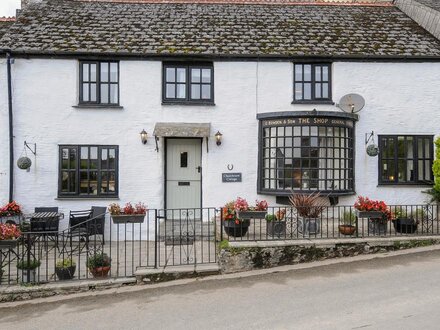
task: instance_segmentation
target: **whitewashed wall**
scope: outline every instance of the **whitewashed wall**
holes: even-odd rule
[[[156,122],[211,122],[213,135],[219,129],[223,134],[223,144],[217,148],[213,136],[209,141],[209,153],[206,152],[206,140],[203,146],[203,206],[217,206],[240,195],[250,200],[266,198],[273,206],[275,197],[256,195],[258,124],[255,114],[276,111],[312,110],[341,111],[333,105],[309,106],[291,104],[292,96],[293,64],[288,62],[215,62],[215,106],[161,106],[161,61],[120,61],[120,102],[124,109],[79,109],[72,107],[78,103],[78,62],[74,60],[16,59],[13,69],[15,144],[16,160],[22,152],[24,139],[37,144],[37,154],[30,172],[15,170],[15,198],[28,213],[36,206],[59,206],[62,211],[84,209],[94,205],[106,206],[113,201],[99,199],[57,200],[58,164],[58,144],[119,144],[119,203],[143,201],[151,208],[163,208],[163,170],[164,164],[163,141],[160,141],[160,153],[155,152],[154,139],[150,139],[147,145],[141,145],[139,133],[144,128],[151,136]],[[337,62],[333,65],[333,99],[336,103],[346,93],[358,93],[364,96],[367,105],[362,111],[356,127],[356,193],[392,203],[422,203],[427,197],[420,191],[427,188],[403,187],[377,187],[378,159],[366,156],[364,143],[365,133],[373,131],[377,134],[438,134],[440,125],[439,104],[440,63],[387,63]],[[5,61],[0,59],[0,135],[0,203],[6,202],[8,197],[8,150],[6,68]],[[221,172],[227,172],[227,164],[234,164],[234,172],[243,172],[243,183],[221,183]],[[340,204],[352,204],[355,196],[340,198]]]

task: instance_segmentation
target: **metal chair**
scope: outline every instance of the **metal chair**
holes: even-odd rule
[[[49,218],[41,219],[31,219],[30,223],[31,227],[30,228],[31,232],[42,232],[40,231],[49,232],[47,236],[55,236],[59,229],[59,220],[60,220],[58,216]],[[35,213],[50,212],[54,212],[58,213],[59,209],[58,207],[35,207],[34,211]]]
[[[92,206],[92,213],[88,228],[88,236],[95,236],[99,235],[101,236],[101,240],[103,245],[105,244],[104,232],[105,222],[105,216],[107,209],[106,207],[94,206]]]
[[[60,252],[62,254],[68,253],[67,246],[71,247],[70,248],[70,254],[78,250],[80,254],[85,246],[88,250],[88,237],[89,237],[88,233],[89,221],[91,218],[92,212],[91,208],[90,210],[70,211],[69,216],[69,227],[67,231],[62,234],[62,248]],[[78,244],[74,247],[74,242]],[[81,246],[82,241],[85,243]]]

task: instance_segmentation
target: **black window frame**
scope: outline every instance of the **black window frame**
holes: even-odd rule
[[[379,144],[378,169],[378,184],[382,186],[387,185],[401,186],[404,185],[429,186],[434,183],[434,175],[432,169],[434,158],[434,135],[423,135],[401,134],[387,134],[385,135],[378,135]],[[414,179],[411,181],[399,181],[398,168],[398,159],[407,161],[405,167],[407,170],[407,162],[411,160],[411,158],[405,157],[399,157],[398,152],[398,141],[399,137],[403,137],[406,145],[408,138],[412,138],[413,148],[413,167]],[[420,180],[419,177],[418,167],[419,161],[429,161],[430,176],[431,180]],[[392,180],[383,180],[383,162],[388,160],[393,161],[394,163],[394,175]],[[420,160],[418,153],[419,146],[418,139],[429,139],[429,148],[430,158],[425,157],[425,148],[423,151],[423,156]],[[394,139],[394,157],[384,157],[384,143],[383,139]],[[425,175],[425,167],[422,174]],[[407,154],[407,150],[405,148],[405,154]]]
[[[98,198],[118,198],[119,194],[119,145],[104,145],[82,144],[77,145],[67,144],[63,145],[59,145],[58,177],[58,198],[91,198],[89,199]],[[90,148],[96,147],[98,155],[97,164],[98,162],[97,168],[92,170],[97,172],[97,194],[85,194],[80,192],[80,186],[81,182],[80,175],[81,172],[91,172],[90,163]],[[101,192],[102,184],[102,172],[114,172],[115,176],[115,190],[111,193],[107,193]],[[115,165],[114,169],[102,169],[102,161],[101,157],[103,149],[115,149]],[[62,172],[75,172],[75,192],[62,192]],[[76,155],[75,168],[71,170],[69,162],[69,169],[63,169],[63,154],[62,156],[63,149],[69,149],[69,156],[72,149],[75,150]],[[86,147],[88,148],[88,169],[82,169],[80,165],[81,159],[81,148]],[[109,186],[110,181],[107,177]],[[107,155],[107,161],[109,159]]]
[[[292,104],[335,104],[332,100],[332,63],[324,62],[317,63],[297,62],[293,62],[293,99]],[[322,95],[322,83],[328,83],[328,98],[316,97],[316,84],[321,82],[321,97]],[[311,99],[304,99],[304,83],[311,83]],[[311,65],[311,81],[305,81],[304,79],[304,65]],[[296,99],[296,95],[295,90],[297,83],[301,83],[303,87],[302,86],[302,91],[303,99]],[[296,77],[296,66],[301,64],[302,68],[302,80],[297,82]],[[328,70],[328,80],[326,81],[322,80],[322,67],[326,66]],[[316,80],[316,72],[315,68],[321,66],[321,80],[319,81]]]
[[[79,63],[79,105],[92,105],[115,106],[120,106],[120,62],[113,60],[104,61],[84,60],[80,60]],[[87,83],[96,83],[96,101],[84,101],[83,89],[83,85]],[[89,80],[90,78],[90,64],[96,64],[96,81],[84,81],[84,76],[83,65],[88,63],[89,67]],[[109,78],[107,82],[102,81],[101,76],[101,64],[105,64],[104,63],[108,64],[109,68],[108,74]],[[108,85],[108,103],[101,102],[101,85],[105,85],[103,84]],[[110,103],[110,91],[111,85],[117,85],[117,103]],[[111,77],[110,66],[111,63],[117,64],[117,82],[111,82],[110,75]],[[91,93],[91,86],[89,86],[89,100]]]
[[[162,104],[178,104],[201,105],[214,105],[214,68],[213,63],[205,62],[184,63],[168,62],[163,62],[162,69]],[[181,69],[185,69],[185,82],[179,84],[185,84],[185,98],[177,98],[177,88],[175,98],[167,98],[166,93],[167,84],[175,84],[176,86],[180,83],[177,80],[177,74],[174,82],[168,82],[167,79],[166,72],[168,68]],[[200,99],[193,99],[191,96],[191,84],[200,84],[200,89],[201,89],[203,85],[210,85],[210,99],[202,99],[202,91],[200,90]],[[210,71],[211,79],[210,83],[202,83],[202,76],[200,76],[200,82],[193,82],[191,72],[192,69],[209,69]]]
[[[257,193],[262,194],[280,196],[289,196],[292,192],[299,193],[306,193],[319,192],[329,196],[335,196],[350,195],[355,193],[355,124],[358,116],[349,114],[336,115],[328,112],[320,112],[315,116],[308,112],[296,111],[283,114],[268,113],[257,116],[259,120],[258,175],[258,186]],[[265,135],[263,129],[268,128],[276,128],[278,134],[278,127],[282,127],[285,133],[287,127],[292,127],[292,134],[283,134],[284,144],[288,139],[292,139],[291,146],[285,144],[280,148],[285,150],[283,154],[278,155],[278,145],[279,135],[275,137],[276,144],[275,149],[264,144]],[[300,187],[294,187],[294,170],[298,169],[293,162],[297,158],[301,163],[299,168],[301,175],[303,169],[318,171],[318,178],[300,176]],[[314,148],[318,150],[318,156],[312,156],[311,152],[313,145],[308,146],[302,145],[302,137],[314,137],[311,127],[317,127],[318,131],[317,135],[318,145]],[[286,176],[287,165],[278,165],[278,161],[282,158],[292,160],[292,178]],[[332,133],[336,134],[335,128],[338,129],[339,135],[329,135],[326,130],[325,136],[319,133],[319,127],[332,128]],[[328,146],[330,145],[320,146],[320,140],[322,136],[327,144],[329,140],[333,141],[339,137],[339,145]],[[309,187],[303,190],[302,181],[317,181],[317,188]],[[309,166],[303,167],[302,162],[303,158],[302,149],[307,149],[310,154],[304,159],[309,161]],[[278,187],[286,178],[290,180],[291,186],[282,188]],[[275,161],[275,165],[265,168],[265,162],[268,158]],[[265,177],[265,170],[275,170],[275,176]],[[284,156],[287,148],[292,148],[292,156],[288,157]],[[301,153],[299,158],[294,156],[295,148],[299,148]],[[275,155],[265,155],[265,149],[275,151]],[[302,127],[309,127],[309,134],[304,136]],[[301,139],[301,147],[296,147],[294,139]],[[318,167],[312,167],[311,159],[318,161]],[[295,135],[295,127],[299,127],[302,135]],[[346,166],[337,168],[334,163],[338,162],[341,166],[342,160]],[[320,156],[320,148],[325,149],[325,156]],[[325,162],[325,167],[320,167],[320,161]],[[265,180],[269,182],[269,187],[265,187]],[[280,169],[283,173],[282,178],[279,177]],[[274,188],[269,181],[274,181]],[[338,156],[334,154],[339,149]],[[338,173],[338,178],[332,177]],[[322,183],[324,189],[319,188]],[[343,129],[347,131],[342,134]],[[334,186],[335,181],[338,187]],[[266,125],[266,121],[271,123]],[[340,141],[344,141],[343,146]],[[334,165],[329,166],[329,162]]]

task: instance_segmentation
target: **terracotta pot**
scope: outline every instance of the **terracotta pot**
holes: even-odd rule
[[[91,272],[94,278],[107,277],[108,274],[111,268],[111,266],[105,266],[103,267],[89,268],[90,274]]]
[[[353,235],[356,231],[356,227],[351,225],[339,225],[339,232],[344,235]]]

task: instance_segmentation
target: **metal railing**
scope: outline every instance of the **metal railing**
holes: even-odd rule
[[[44,231],[34,232],[24,231],[21,237],[9,247],[5,246],[5,241],[0,241],[0,286],[24,283],[44,283],[63,280],[80,280],[107,277],[133,277],[139,268],[147,267],[152,268],[217,263],[218,243],[223,240],[236,241],[296,240],[335,239],[371,237],[396,237],[440,235],[439,210],[437,205],[393,205],[389,207],[394,221],[382,218],[359,217],[352,206],[325,206],[315,218],[302,217],[294,207],[270,207],[267,212],[251,214],[242,219],[232,221],[223,218],[223,208],[149,209],[142,223],[125,223],[115,224],[109,215],[95,217],[58,232]]]
[[[233,224],[229,221],[225,221],[222,214],[221,225],[222,229],[220,239],[225,239],[231,241],[254,241],[277,240],[326,239],[338,239],[347,238],[370,237],[415,236],[440,235],[439,210],[437,205],[393,205],[388,207],[392,215],[391,219],[378,218],[358,217],[355,209],[351,206],[324,206],[318,217],[310,218],[301,216],[294,207],[273,207],[269,208],[266,215],[248,219],[239,219]]]

